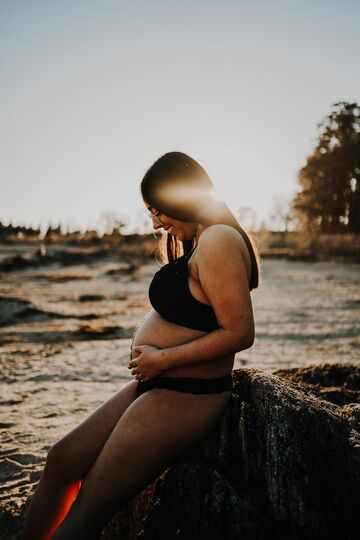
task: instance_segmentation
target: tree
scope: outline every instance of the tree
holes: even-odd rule
[[[293,207],[301,222],[307,229],[317,228],[320,232],[360,232],[360,107],[357,103],[338,102],[333,105],[331,113],[318,125],[319,135],[316,147],[312,155],[307,158],[306,165],[298,172],[298,179],[302,190],[294,197]]]
[[[96,227],[100,232],[102,234],[112,234],[115,232],[121,235],[122,234],[122,230],[125,226],[123,219],[119,216],[117,212],[112,210],[107,210],[102,212],[97,220]]]
[[[291,205],[292,201],[291,198],[277,194],[278,195],[274,195],[272,206],[270,212],[270,216],[272,225],[272,229],[277,229],[283,232],[284,240],[286,235],[289,230],[291,224],[294,222],[295,218]]]

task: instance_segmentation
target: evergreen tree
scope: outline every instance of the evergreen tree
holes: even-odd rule
[[[316,227],[322,232],[360,232],[360,107],[355,103],[340,102],[333,105],[331,113],[318,125],[319,135],[317,145],[312,155],[308,158],[305,166],[299,171],[298,175],[301,191],[294,197],[293,208],[306,228]]]

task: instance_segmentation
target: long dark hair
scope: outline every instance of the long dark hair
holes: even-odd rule
[[[260,266],[260,256],[251,235],[244,231],[226,204],[221,201],[215,201],[211,195],[213,184],[203,167],[196,161],[189,156],[181,152],[168,152],[162,156],[148,169],[143,178],[140,187],[143,200],[150,206],[169,216],[179,220],[208,226],[214,224],[227,224],[239,231],[247,245],[252,263],[252,269],[250,281],[250,290],[255,289],[259,286]],[[164,262],[171,262],[180,256],[189,252],[193,245],[193,241],[182,242],[167,232],[163,236],[161,254]]]

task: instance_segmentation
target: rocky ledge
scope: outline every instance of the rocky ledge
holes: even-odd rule
[[[103,534],[104,538],[155,540],[162,538],[169,540],[290,540],[354,540],[359,537],[360,516],[360,367],[352,364],[324,364],[303,368],[280,370],[271,375],[255,368],[234,370],[234,392],[224,415],[207,438],[182,460],[167,470],[112,520]]]

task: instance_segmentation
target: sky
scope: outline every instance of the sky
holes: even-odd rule
[[[188,0],[70,1],[0,0],[0,222],[44,227],[60,224],[70,230],[102,227],[105,212],[117,216],[126,223],[128,232],[140,230],[145,219],[139,186],[145,172],[159,156],[173,150],[185,152],[202,164],[215,184],[214,196],[227,202],[234,212],[247,206],[255,213],[257,226],[264,222],[272,226],[271,211],[276,201],[289,202],[298,189],[297,173],[316,144],[317,125],[330,111],[333,104],[340,101],[360,102],[360,35],[359,31],[360,5],[358,1],[308,0],[296,1]]]

